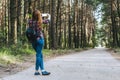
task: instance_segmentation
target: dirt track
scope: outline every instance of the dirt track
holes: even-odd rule
[[[120,71],[120,61],[119,61],[112,57],[110,53],[105,50],[107,49],[103,48],[97,48],[99,49],[94,49],[73,54],[64,56],[57,57],[48,61],[45,62],[45,66],[47,70],[51,72],[51,75],[49,76],[41,76],[43,75],[38,76],[34,76],[34,66],[28,69],[18,73],[14,75],[9,76],[1,79],[2,80],[120,80],[120,75],[119,77]]]

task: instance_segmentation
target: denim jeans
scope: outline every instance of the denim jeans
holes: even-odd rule
[[[44,38],[40,38],[40,39],[32,43],[32,45],[33,47],[36,52],[36,58],[35,69],[38,70],[39,70],[40,67],[41,70],[45,70],[44,69],[43,56],[42,51],[44,43]]]

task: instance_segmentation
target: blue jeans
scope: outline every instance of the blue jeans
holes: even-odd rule
[[[38,70],[39,70],[40,67],[41,70],[45,70],[44,69],[43,56],[42,51],[44,43],[44,38],[40,38],[40,39],[32,43],[32,45],[34,49],[36,52],[36,60],[35,69]]]

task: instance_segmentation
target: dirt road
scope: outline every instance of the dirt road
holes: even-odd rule
[[[2,80],[120,80],[120,61],[119,61],[112,57],[110,53],[105,50],[107,49],[103,48],[98,48],[94,49],[81,52],[68,55],[64,56],[57,57],[48,61],[45,62],[45,66],[47,70],[51,72],[51,75],[47,76],[41,76],[43,75],[38,76],[34,76],[34,66],[28,69],[18,73],[14,75],[9,76],[1,79]]]

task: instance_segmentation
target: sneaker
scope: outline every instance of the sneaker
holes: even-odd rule
[[[50,72],[44,71],[43,70],[42,75],[50,75]]]
[[[39,72],[35,72],[34,75],[40,75],[40,73]]]

